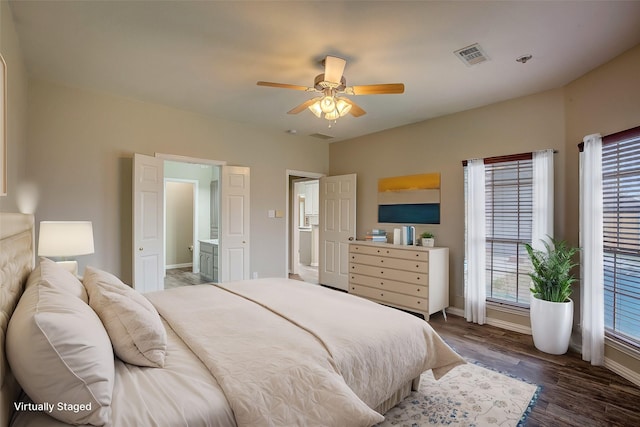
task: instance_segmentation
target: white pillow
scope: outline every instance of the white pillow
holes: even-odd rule
[[[26,284],[26,289],[36,284],[43,285],[48,287],[60,289],[73,295],[81,299],[83,302],[88,303],[88,297],[85,288],[78,278],[69,271],[50,259],[41,257],[39,260],[39,264],[30,274]]]
[[[68,424],[86,424],[101,426],[110,422],[112,397],[114,382],[114,357],[108,335],[94,311],[82,299],[71,297],[65,290],[39,284],[26,288],[7,327],[6,350],[8,360],[15,377],[29,397],[36,403],[49,403],[55,406],[49,415]],[[60,405],[84,405],[60,407]]]
[[[115,353],[121,360],[134,365],[154,367],[163,367],[165,359],[167,340],[166,332],[156,308],[142,295],[111,274],[88,266],[85,270],[83,283],[87,290],[89,297],[89,304],[99,316],[111,340]]]

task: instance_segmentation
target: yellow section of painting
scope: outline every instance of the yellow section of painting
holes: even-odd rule
[[[427,189],[440,189],[440,173],[430,173],[428,174],[422,174],[383,178],[379,179],[378,184],[378,192],[410,190]]]

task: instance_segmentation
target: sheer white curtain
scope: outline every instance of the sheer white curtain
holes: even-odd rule
[[[467,321],[484,324],[486,312],[486,226],[485,203],[485,168],[483,159],[468,160],[467,167],[467,197],[465,209],[466,251],[465,249],[467,268],[465,283],[465,316]]]
[[[590,361],[594,365],[602,365],[604,361],[604,293],[603,256],[603,221],[602,178],[602,138],[598,133],[584,137],[584,149],[580,156],[580,234],[582,281],[581,300],[582,358],[586,361]]]
[[[548,236],[554,237],[554,155],[553,150],[545,150],[541,151],[533,152],[533,192],[532,233],[531,244],[533,248],[540,250],[544,250],[543,240],[550,243]]]

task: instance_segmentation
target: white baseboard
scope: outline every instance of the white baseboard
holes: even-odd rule
[[[531,328],[527,326],[521,325],[514,323],[505,321],[499,319],[487,318],[487,324],[500,328],[528,335],[531,335]]]
[[[465,317],[464,312],[464,310],[456,307],[447,307],[445,310],[447,314],[451,314],[460,317]]]
[[[640,387],[640,373],[634,371],[629,369],[623,365],[619,363],[608,358],[605,358],[604,362],[604,366],[610,370]]]
[[[513,331],[529,335],[531,335],[531,331],[530,327],[513,323],[498,319],[490,318],[486,318],[486,324],[504,329]],[[446,310],[447,313],[464,318],[465,317],[464,310],[456,307],[448,307]]]
[[[194,265],[191,263],[181,263],[183,264],[178,264],[166,265],[165,268],[166,270],[180,268],[184,268],[191,267]]]

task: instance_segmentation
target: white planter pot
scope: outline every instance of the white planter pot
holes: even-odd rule
[[[427,247],[434,247],[435,241],[435,239],[433,238],[421,238],[422,244],[422,246]]]
[[[547,301],[539,299],[532,295],[530,301],[530,314],[531,326],[534,344],[536,348],[546,353],[558,355],[566,353],[570,342],[573,320],[573,302],[571,299],[567,302],[561,303]]]

